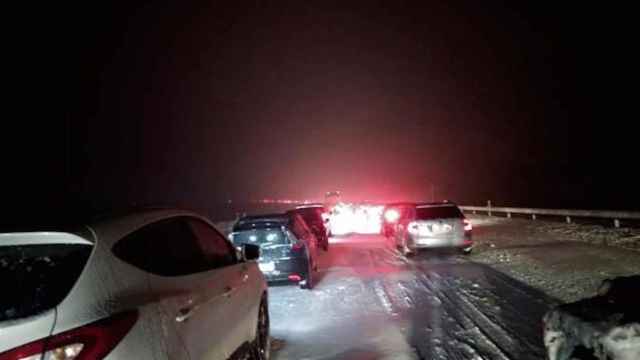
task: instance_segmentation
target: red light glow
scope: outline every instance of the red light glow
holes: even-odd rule
[[[463,220],[464,224],[464,228],[465,232],[469,232],[472,231],[473,228],[471,222],[467,219],[465,219]]]
[[[386,221],[390,223],[394,223],[395,222],[399,219],[400,215],[398,211],[394,209],[390,209],[386,211],[384,215]]]

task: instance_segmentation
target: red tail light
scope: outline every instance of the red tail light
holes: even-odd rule
[[[388,209],[384,214],[385,220],[390,223],[396,222],[399,219],[400,215],[398,211],[394,209]]]
[[[464,224],[464,228],[465,232],[469,232],[472,231],[473,228],[471,222],[467,219],[463,219]]]
[[[291,281],[301,281],[301,276],[296,274],[291,274],[293,275],[289,275],[288,278]]]
[[[27,360],[44,358],[45,359],[74,360],[87,360],[102,359],[110,353],[134,325],[138,317],[138,311],[130,311],[97,321],[93,323],[42,339],[27,344],[0,354],[0,360]]]
[[[304,246],[304,244],[302,242],[298,241],[291,244],[291,249],[297,251],[297,250],[301,250]]]

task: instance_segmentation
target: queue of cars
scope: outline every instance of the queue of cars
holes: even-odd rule
[[[53,227],[0,233],[0,280],[5,290],[0,301],[0,360],[73,359],[268,359],[270,350],[267,282],[294,282],[306,289],[314,288],[320,250],[329,250],[330,217],[322,204],[307,204],[279,214],[242,217],[236,222],[228,239],[205,218],[192,212],[173,209],[150,209],[122,215],[105,217],[72,227]],[[455,247],[465,253],[472,251],[471,226],[456,205],[447,203],[404,203],[388,204],[380,216],[380,232],[395,243],[403,254],[409,254],[424,248]]]
[[[358,206],[336,204],[333,209],[327,209],[321,204],[305,204],[283,213],[242,217],[234,224],[232,232],[229,237],[236,246],[251,244],[261,246],[262,252],[258,265],[269,282],[297,282],[303,289],[312,289],[314,285],[314,274],[317,270],[319,248],[328,251],[329,245],[329,234],[338,235],[359,232],[358,228],[345,224],[344,209]],[[375,213],[378,220],[367,222],[375,224],[375,230],[388,238],[405,255],[410,255],[422,249],[441,248],[454,248],[465,254],[470,253],[473,247],[471,224],[455,204],[447,201],[434,203],[393,203],[383,206],[361,205],[367,210],[381,208]],[[347,222],[358,223],[354,218],[361,213],[369,214],[373,211],[351,211]]]

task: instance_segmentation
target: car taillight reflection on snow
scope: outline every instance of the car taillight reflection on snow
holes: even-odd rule
[[[134,325],[138,317],[137,310],[120,314],[46,338],[38,340],[0,354],[0,360],[35,360],[39,359],[74,360],[102,359],[110,353]]]

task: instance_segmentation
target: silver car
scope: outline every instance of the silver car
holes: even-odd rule
[[[76,229],[50,229],[46,231],[1,233],[0,238],[0,279],[3,287],[0,302],[0,360],[73,359],[226,359],[230,358],[269,359],[269,327],[267,285],[255,261],[259,255],[259,248],[251,245],[244,246],[240,252],[203,217],[182,210],[150,210],[124,216],[106,218]]]
[[[455,204],[448,202],[434,203],[418,204],[409,206],[397,222],[394,234],[395,244],[405,256],[420,249],[433,248],[455,248],[466,254],[470,253],[473,247],[472,236],[472,225],[464,216],[460,209]]]

